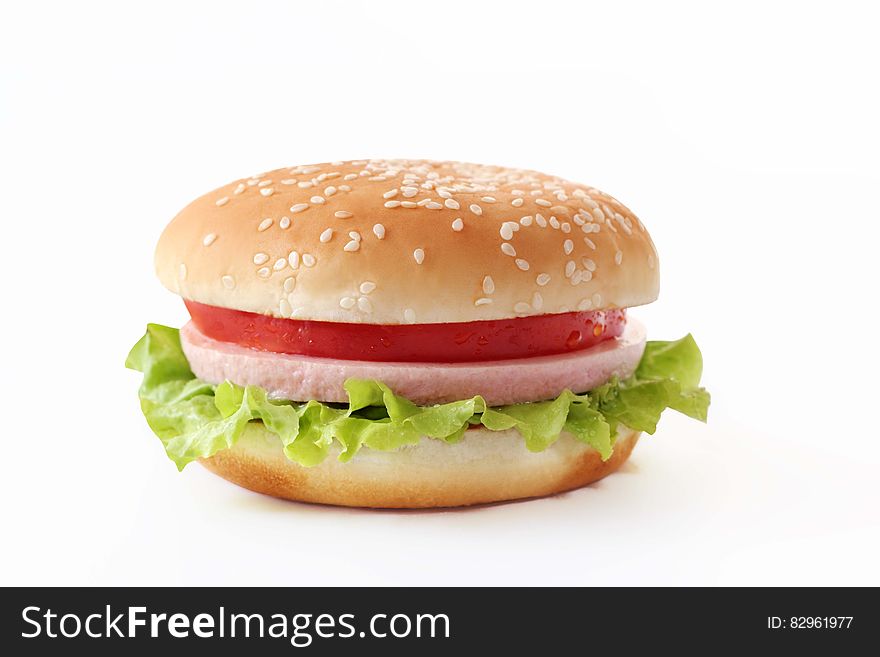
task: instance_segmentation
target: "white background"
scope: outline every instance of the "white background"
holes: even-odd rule
[[[0,166],[2,205],[2,431],[0,584],[879,584],[880,516],[876,263],[879,255],[880,105],[877,76],[880,48],[869,3],[732,3],[726,10],[708,3],[469,2],[152,3],[8,3],[0,19]],[[589,488],[549,499],[461,511],[373,512],[285,503],[243,491],[192,465],[179,475],[141,418],[136,397],[139,376],[122,368],[124,357],[149,320],[180,326],[186,311],[152,276],[152,249],[164,224],[189,200],[227,181],[278,166],[372,156],[450,158],[534,168],[598,186],[622,199],[648,224],[662,258],[662,296],[638,312],[655,339],[675,338],[691,330],[704,350],[706,384],[714,395],[708,427],[670,414],[621,472]]]

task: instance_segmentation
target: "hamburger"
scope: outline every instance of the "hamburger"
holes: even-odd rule
[[[622,203],[595,188],[533,171],[466,163],[413,160],[353,160],[282,168],[235,181],[192,201],[163,231],[154,256],[158,277],[168,289],[182,297],[191,318],[180,330],[150,323],[125,363],[144,374],[138,396],[147,422],[179,469],[194,461],[227,480],[254,491],[292,500],[350,506],[405,508],[457,506],[543,496],[584,486],[614,472],[629,456],[642,432],[653,434],[662,411],[668,407],[705,422],[710,396],[699,386],[703,359],[691,335],[672,342],[647,342],[645,328],[628,310],[658,298],[659,266],[656,249],[643,223]]]

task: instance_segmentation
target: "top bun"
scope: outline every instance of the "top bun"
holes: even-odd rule
[[[161,235],[154,260],[162,284],[187,299],[210,305],[281,317],[351,323],[389,324],[463,322],[641,305],[657,299],[659,281],[656,250],[642,222],[620,202],[597,189],[533,171],[465,163],[416,160],[355,160],[284,168],[233,182],[195,200],[178,214]]]

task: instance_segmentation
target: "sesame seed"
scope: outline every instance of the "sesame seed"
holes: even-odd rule
[[[578,303],[577,309],[581,311],[588,310],[592,308],[592,303],[591,299],[585,298]]]
[[[285,293],[289,293],[293,291],[295,287],[296,281],[295,277],[289,277],[285,279],[283,285],[283,289]]]
[[[410,198],[416,196],[418,193],[418,188],[411,186],[406,186],[401,188],[402,193],[405,198]]]
[[[390,200],[392,201],[387,201],[384,203],[384,207],[389,208],[395,208],[400,206],[402,202],[398,201]]]
[[[566,222],[565,222],[561,224],[561,229],[563,233],[569,234],[571,231],[571,227],[570,223]]]
[[[590,238],[586,237],[583,238],[585,243],[590,249],[595,250],[597,248],[595,244]]]
[[[513,238],[513,229],[510,222],[505,222],[501,225],[500,232],[501,237],[505,240],[509,240]]]
[[[338,186],[338,190],[341,191],[345,192],[349,192],[351,191],[351,187],[346,184],[342,184]]]
[[[411,324],[416,322],[416,317],[415,312],[410,308],[404,310],[403,316],[406,322]]]
[[[492,303],[492,299],[486,297],[482,297],[475,300],[474,305],[476,306],[486,305]]]
[[[593,273],[587,270],[581,270],[581,278],[582,282],[586,282],[590,281],[593,277]]]
[[[280,258],[273,263],[273,268],[275,271],[279,271],[284,268],[287,264],[287,260],[284,258]]]
[[[270,276],[271,272],[269,268],[265,267],[258,269],[257,274],[262,278],[267,278]]]
[[[356,231],[350,231],[349,234],[350,239],[360,242],[362,238],[361,237],[360,233]]]
[[[490,295],[494,293],[495,289],[495,285],[492,277],[487,275],[484,278],[482,282],[482,289],[485,294]]]
[[[565,255],[570,255],[573,250],[574,246],[574,242],[570,239],[566,239],[563,246]]]
[[[297,183],[296,179],[285,179],[280,181],[281,184],[286,185],[292,185]]]
[[[522,206],[524,202],[523,198],[518,197],[516,198],[515,198],[511,201],[511,205],[518,208]]]
[[[295,270],[299,267],[300,257],[298,251],[291,251],[288,256],[288,259],[290,267]]]
[[[297,183],[298,187],[303,189],[310,188],[314,186],[314,183],[309,181],[302,181]]]
[[[545,273],[540,273],[536,278],[536,284],[540,286],[545,286],[550,282],[551,278],[549,274]]]
[[[496,201],[495,197],[489,196],[485,196],[481,198],[482,203],[483,202],[490,203],[495,203]]]
[[[360,296],[357,301],[358,308],[365,313],[371,313],[373,308],[371,303],[369,299],[364,296]]]
[[[525,260],[519,258],[515,260],[515,263],[518,268],[523,271],[528,271],[530,266],[529,267],[529,263]]]
[[[371,281],[363,281],[359,287],[359,291],[363,294],[367,295],[374,291],[376,287],[375,283]]]
[[[435,201],[430,201],[424,205],[428,209],[434,210],[438,210],[443,208],[443,205]]]
[[[523,190],[517,189],[513,189],[511,192],[512,195],[517,196],[523,196],[525,192]]]
[[[574,273],[576,268],[576,263],[572,260],[570,260],[566,263],[564,271],[566,278],[570,278]]]
[[[279,310],[282,317],[290,317],[292,311],[292,307],[287,299],[281,299],[279,303]]]
[[[503,242],[501,245],[501,249],[504,254],[512,257],[516,255],[516,251],[514,247],[508,242]]]
[[[594,307],[600,307],[602,304],[602,298],[600,294],[598,293],[594,293],[591,298],[592,303]]]
[[[305,211],[310,206],[306,203],[295,204],[289,208],[292,213],[299,213]]]
[[[359,177],[358,176],[358,175],[354,173],[350,173],[343,176],[343,180],[348,181],[354,180]]]
[[[582,281],[582,277],[583,275],[581,270],[576,270],[570,278],[570,283],[574,286],[580,284]]]
[[[541,198],[539,198],[535,200],[536,204],[543,207],[551,207],[551,202],[547,201],[548,200]]]
[[[540,293],[534,292],[532,299],[532,307],[536,310],[540,310],[543,305],[543,299]]]
[[[339,210],[341,211],[335,211],[334,216],[337,218],[345,219],[353,216],[353,213],[346,211]]]
[[[269,260],[269,256],[264,253],[256,253],[253,258],[253,263],[258,266],[265,264]]]
[[[216,233],[210,233],[205,235],[202,241],[203,245],[206,247],[210,246],[216,241],[217,237]]]
[[[247,181],[247,185],[250,186],[254,186],[258,184],[259,180],[258,178],[252,178]]]
[[[265,197],[271,196],[274,192],[274,189],[270,187],[268,187],[260,189],[260,194]]]
[[[302,261],[305,266],[311,268],[316,264],[316,258],[312,255],[305,252],[302,256]]]
[[[225,275],[221,277],[221,281],[223,285],[226,289],[233,289],[235,286],[235,279],[230,275]]]
[[[399,191],[398,189],[393,189],[388,191],[383,194],[383,198],[388,199],[390,199],[398,195]]]
[[[351,240],[344,245],[343,250],[347,252],[355,252],[359,250],[360,246],[360,242],[355,240]]]
[[[615,260],[616,265],[621,265],[623,256],[622,251],[618,250],[615,255],[614,261]]]
[[[271,227],[274,222],[273,218],[264,218],[258,227],[258,232],[262,232],[266,230]]]
[[[310,197],[310,202],[314,204],[323,204],[325,201],[324,197],[317,195]]]
[[[587,258],[582,258],[582,262],[585,268],[591,272],[593,272],[596,270],[596,266],[595,262],[591,259]]]
[[[536,213],[535,218],[536,223],[541,227],[544,228],[547,226],[547,222],[543,215],[539,213]]]
[[[424,262],[425,254],[424,250],[421,248],[416,248],[413,252],[413,256],[417,264],[421,265]]]
[[[347,310],[353,308],[356,304],[356,300],[352,297],[344,297],[340,299],[339,305],[343,308]]]
[[[463,228],[463,222],[461,218],[456,218],[452,223],[451,225],[453,230],[457,232],[460,232]]]
[[[438,189],[437,192],[438,196],[445,199],[451,199],[452,195],[448,190],[444,189]]]
[[[332,228],[327,228],[321,233],[319,238],[321,243],[325,243],[329,242],[332,238],[333,232]]]
[[[524,302],[519,302],[514,305],[514,311],[517,313],[528,313],[530,309],[529,304]]]
[[[461,208],[459,202],[451,198],[447,198],[444,202],[444,204],[447,208],[457,210]]]
[[[181,280],[185,280],[187,276],[187,268],[185,264],[182,262],[179,266],[179,272],[178,272],[180,281]]]
[[[523,216],[519,221],[521,225],[527,227],[532,225],[533,221],[533,217],[531,216]]]
[[[290,227],[291,222],[289,217],[285,216],[280,219],[279,223],[279,227],[282,229],[286,229]]]
[[[555,216],[551,216],[549,220],[549,222],[550,226],[554,229],[559,229],[560,227],[560,223],[556,217]]]
[[[216,200],[215,203],[216,206],[222,206],[229,202],[229,198],[224,196]]]
[[[600,222],[604,221],[605,217],[604,212],[599,208],[597,207],[592,210],[592,214],[596,221]]]
[[[243,183],[239,183],[238,185],[233,192],[234,195],[238,195],[244,192],[246,188],[246,187]]]
[[[472,213],[476,215],[482,215],[482,209],[479,205],[475,204],[470,204],[469,208]]]
[[[418,201],[417,205],[422,206],[424,206],[432,202],[430,198],[425,198]]]
[[[334,186],[329,186],[324,189],[324,196],[326,197],[330,197],[337,193],[337,188]]]
[[[419,205],[415,202],[409,201],[401,201],[401,207],[409,209],[417,208],[418,206]]]
[[[373,232],[377,238],[381,240],[384,239],[386,232],[385,227],[381,224],[376,223],[373,227]]]

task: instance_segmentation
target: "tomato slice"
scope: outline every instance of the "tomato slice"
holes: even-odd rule
[[[216,340],[270,352],[342,359],[387,362],[424,362],[453,363],[522,358],[563,353],[585,349],[622,334],[626,319],[624,309],[561,313],[500,320],[432,324],[386,325],[329,322],[280,318],[207,305],[185,299],[186,305],[197,328],[205,335]]]

